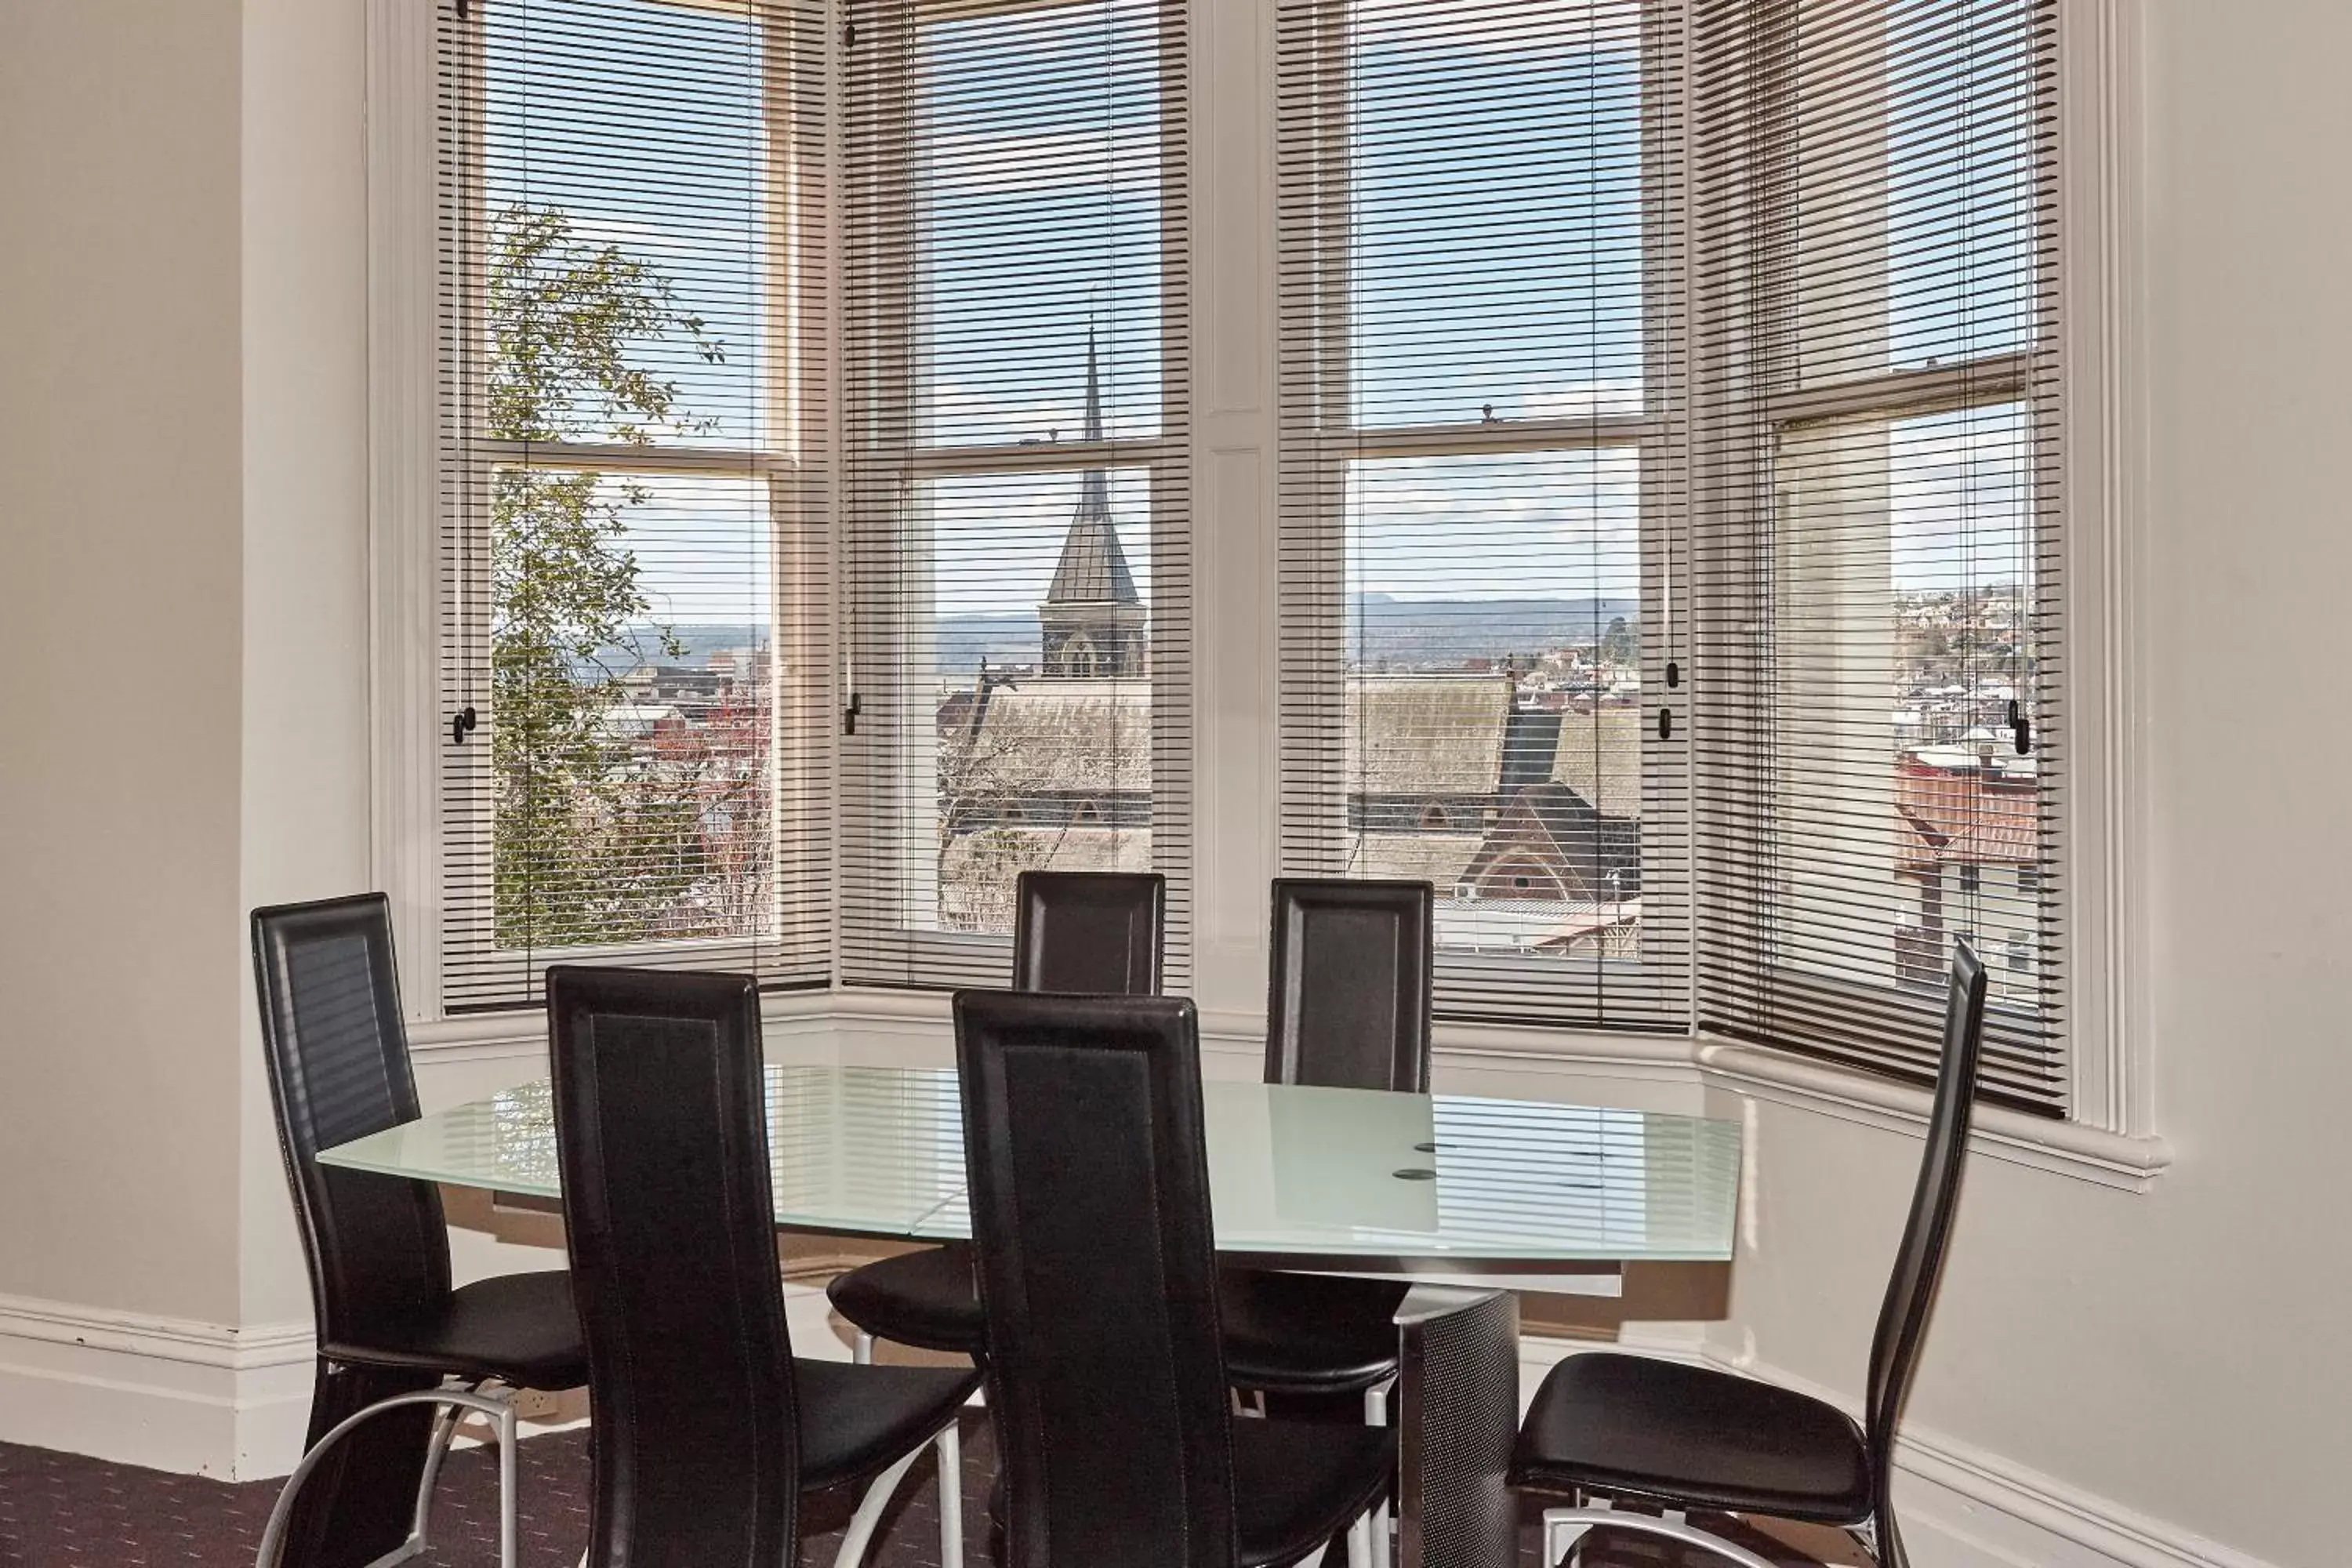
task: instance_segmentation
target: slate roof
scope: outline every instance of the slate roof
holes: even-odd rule
[[[982,712],[969,778],[972,789],[1012,795],[1143,793],[1151,789],[1151,690],[1149,681],[1067,679],[1032,679],[992,689]]]
[[[1498,791],[1514,698],[1512,680],[1503,675],[1384,674],[1349,676],[1347,684],[1343,781],[1348,792],[1366,795],[1493,795]]]

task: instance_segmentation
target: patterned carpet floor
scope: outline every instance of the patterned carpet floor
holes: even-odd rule
[[[40,1449],[0,1445],[0,1568],[250,1568],[278,1483],[231,1484],[153,1471]],[[530,1438],[523,1446],[520,1475],[527,1568],[575,1568],[587,1540],[588,1521],[584,1433],[570,1430]],[[488,1449],[470,1449],[453,1455],[437,1493],[434,1550],[417,1562],[436,1568],[478,1568],[496,1563],[496,1471]],[[868,1559],[875,1568],[939,1568],[936,1481],[928,1457],[909,1478]],[[984,1510],[994,1458],[984,1418],[967,1415],[964,1440],[967,1558],[976,1567],[985,1562]],[[1792,1544],[1719,1521],[1715,1526],[1786,1568],[1839,1568],[1864,1561],[1818,1532],[1788,1532]],[[1655,1541],[1595,1536],[1583,1559],[1586,1568],[1697,1568],[1717,1561]],[[814,1566],[830,1563],[854,1499],[828,1494],[803,1504],[802,1562]],[[1533,1511],[1522,1531],[1521,1565],[1537,1562]]]

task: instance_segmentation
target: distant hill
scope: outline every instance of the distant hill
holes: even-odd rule
[[[1447,665],[1517,655],[1535,655],[1556,647],[1597,642],[1615,617],[1622,616],[1630,626],[1638,624],[1638,600],[1629,597],[1535,598],[1497,600],[1405,600],[1374,593],[1360,597],[1355,626],[1350,630],[1349,653],[1370,665]]]
[[[1597,641],[1617,616],[1637,624],[1638,604],[1633,597],[1530,598],[1500,600],[1406,600],[1377,594],[1361,596],[1349,636],[1349,656],[1370,665],[1445,667]],[[935,623],[938,668],[942,676],[977,670],[983,657],[992,665],[1034,665],[1042,657],[1040,629],[1034,611],[1012,615],[944,615]],[[659,662],[700,666],[720,650],[766,645],[767,629],[746,625],[698,624],[677,626],[673,635],[687,651],[680,657],[656,656]],[[625,650],[607,649],[605,661],[615,668],[635,661]],[[639,639],[647,654],[658,647],[649,626]]]

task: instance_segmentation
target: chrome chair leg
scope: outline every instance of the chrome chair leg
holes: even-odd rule
[[[1391,1507],[1390,1497],[1384,1495],[1375,1502],[1369,1522],[1369,1568],[1391,1568],[1393,1552]],[[1364,1391],[1365,1425],[1385,1427],[1389,1423],[1389,1401],[1397,1379],[1391,1377]]]
[[[507,1400],[468,1390],[444,1388],[387,1396],[362,1408],[332,1427],[303,1455],[289,1477],[266,1523],[257,1558],[257,1568],[279,1568],[294,1502],[300,1489],[329,1451],[349,1433],[373,1417],[393,1409],[419,1405],[467,1410],[489,1417],[496,1426],[500,1454],[500,1568],[519,1568],[519,1516],[516,1489],[518,1468],[518,1429],[514,1407]]]
[[[880,1519],[896,1489],[922,1450],[919,1445],[877,1476],[866,1489],[859,1502],[834,1560],[834,1568],[858,1568],[879,1524]]]
[[[961,1568],[963,1558],[963,1527],[960,1422],[952,1419],[934,1441],[939,1479],[940,1539],[942,1568]]]
[[[853,1347],[853,1362],[856,1364],[872,1364],[876,1336],[860,1329],[856,1335]]]
[[[1746,1568],[1774,1568],[1767,1560],[1728,1541],[1689,1525],[1678,1515],[1660,1517],[1611,1509],[1601,1502],[1580,1508],[1547,1510],[1542,1516],[1544,1568],[1558,1568],[1588,1531],[1599,1526],[1661,1537],[1705,1551]]]
[[[1349,1568],[1374,1568],[1376,1547],[1374,1514],[1371,1510],[1359,1516],[1349,1527],[1346,1539],[1346,1552]]]
[[[440,1469],[455,1439],[459,1412],[456,1405],[446,1405],[436,1417],[415,1501],[409,1538],[395,1555],[399,1561],[422,1554],[428,1545],[430,1518]],[[478,1393],[483,1385],[476,1384],[473,1391]]]

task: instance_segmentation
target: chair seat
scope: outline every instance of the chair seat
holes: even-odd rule
[[[1229,1381],[1239,1388],[1285,1394],[1343,1394],[1365,1391],[1396,1373],[1399,1364],[1399,1331],[1392,1320],[1408,1287],[1396,1282],[1234,1269],[1221,1274],[1219,1308]]]
[[[1842,1412],[1813,1398],[1733,1374],[1647,1358],[1597,1352],[1571,1356],[1552,1368],[1535,1397],[1517,1440],[1510,1476],[1514,1487],[1559,1493],[1587,1491],[1669,1504],[1841,1525],[1862,1522],[1873,1510],[1870,1468],[1861,1432]]]
[[[977,1355],[984,1349],[985,1322],[977,1292],[974,1253],[967,1244],[955,1244],[878,1260],[837,1276],[827,1286],[828,1299],[843,1317],[866,1332],[895,1342],[929,1350]]]
[[[1391,1429],[1244,1418],[1233,1421],[1237,1544],[1243,1568],[1296,1562],[1317,1551],[1366,1510],[1389,1487],[1396,1467],[1396,1438]]]
[[[366,1334],[322,1342],[320,1357],[347,1364],[412,1369],[480,1380],[492,1377],[517,1387],[555,1392],[581,1386],[587,1382],[586,1354],[568,1271],[558,1269],[495,1277],[455,1289],[434,1311],[407,1320],[370,1325]]]
[[[801,1485],[807,1491],[865,1478],[881,1470],[943,1428],[981,1384],[978,1369],[866,1365],[795,1357],[794,1362],[799,1412]]]

